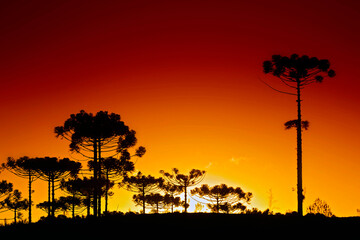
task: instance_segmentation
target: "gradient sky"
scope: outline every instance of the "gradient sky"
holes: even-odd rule
[[[175,1],[63,1],[0,1],[0,82],[0,162],[5,162],[7,157],[35,156],[82,157],[69,154],[68,141],[55,138],[54,127],[62,124],[72,114],[83,110],[95,113],[101,110],[118,113],[131,128],[137,131],[138,143],[147,148],[147,154],[136,162],[136,169],[159,177],[159,170],[177,167],[183,172],[196,168],[208,171],[204,183],[214,184],[225,183],[242,188],[253,193],[252,206],[263,210],[269,207],[269,191],[272,190],[274,211],[283,212],[297,210],[296,190],[296,130],[284,130],[283,123],[296,117],[296,102],[293,96],[278,93],[263,84],[260,79],[281,90],[288,90],[276,78],[262,74],[262,61],[270,59],[273,54],[289,55],[295,53],[328,59],[338,76],[310,86],[303,90],[303,119],[310,121],[310,129],[303,135],[303,184],[305,191],[304,209],[318,197],[326,201],[337,216],[357,216],[356,209],[360,208],[359,113],[360,100],[358,74],[360,33],[360,2],[355,0],[279,1],[209,1],[187,0]],[[116,194],[110,200],[110,210],[126,211],[130,208],[135,210],[130,193],[116,190]],[[34,204],[47,200],[46,183],[34,182]],[[3,171],[0,178],[11,182],[26,195],[26,181]],[[35,214],[46,214],[37,209]]]

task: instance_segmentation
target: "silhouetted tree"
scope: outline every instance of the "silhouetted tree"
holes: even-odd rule
[[[84,191],[86,188],[84,179],[76,178],[75,179],[71,179],[67,180],[63,179],[60,184],[61,189],[72,196],[67,196],[67,202],[71,203],[72,211],[72,216],[74,219],[76,210],[77,207],[79,210],[78,212],[83,210],[84,207],[88,207],[87,201],[88,202],[90,202],[90,195],[92,191],[92,187],[90,191]]]
[[[164,208],[168,208],[170,205],[171,213],[175,212],[174,211],[174,207],[177,207],[182,206],[186,203],[183,201],[181,201],[180,197],[176,197],[172,194],[166,194],[163,196],[163,200]]]
[[[26,199],[22,199],[21,193],[19,190],[15,190],[12,192],[1,202],[0,203],[1,208],[4,208],[10,210],[14,212],[14,221],[16,224],[17,220],[19,211],[23,210],[27,210],[29,206],[29,201]]]
[[[238,210],[242,211],[246,209],[245,203],[249,203],[252,197],[252,193],[246,193],[239,187],[235,188],[229,187],[225,184],[217,185],[210,187],[206,184],[203,184],[200,188],[196,188],[191,190],[191,194],[203,199],[209,202],[207,205],[212,212],[220,213],[220,211],[228,213],[233,212]]]
[[[122,155],[130,155],[128,149],[135,146],[137,140],[135,136],[136,132],[134,130],[130,130],[120,119],[120,115],[113,113],[110,114],[106,111],[101,111],[94,115],[81,110],[78,114],[70,114],[70,118],[66,120],[63,126],[55,127],[55,131],[56,137],[61,137],[70,141],[70,150],[81,154],[87,158],[93,160],[93,164],[94,180],[100,179],[102,173],[101,168],[102,154],[108,154],[110,158],[120,153]],[[101,211],[100,187],[95,187],[93,196],[94,216],[100,215]],[[136,151],[135,155],[142,156],[145,152],[145,147],[139,147]]]
[[[324,59],[319,59],[315,57],[311,58],[305,55],[300,57],[296,54],[294,54],[289,57],[277,55],[273,55],[271,61],[264,61],[263,66],[264,73],[266,74],[270,73],[281,80],[286,86],[296,90],[296,93],[289,93],[297,96],[297,119],[295,123],[297,127],[297,184],[298,206],[298,214],[302,216],[303,214],[303,200],[302,175],[302,135],[301,127],[302,123],[301,106],[301,90],[306,86],[315,82],[321,83],[325,76],[331,77],[335,77],[335,71],[330,69],[330,64],[328,60]]]
[[[184,208],[185,214],[187,211],[188,206],[187,199],[187,188],[193,186],[194,186],[201,182],[205,176],[205,171],[194,169],[191,170],[188,175],[182,174],[181,174],[177,168],[172,168],[172,173],[168,173],[163,170],[159,171],[169,183],[173,185],[177,186],[181,188],[182,192],[184,192],[184,202],[185,200]]]
[[[109,191],[112,186],[114,186],[114,183],[117,182],[122,181],[125,176],[129,173],[133,171],[134,171],[134,163],[130,160],[132,156],[129,155],[131,154],[125,154],[120,157],[120,159],[119,159],[112,157],[106,158],[101,161],[101,164],[102,174],[107,182],[105,190],[105,212],[109,211],[108,210],[108,201]],[[91,171],[94,167],[94,161],[90,161],[88,162],[89,168]],[[134,156],[142,157],[140,156],[142,156],[141,152],[140,154],[136,153]]]
[[[80,200],[78,199],[76,200],[70,196],[64,197],[65,196],[61,196],[61,197],[57,199],[53,199],[52,202],[45,201],[36,205],[36,207],[46,212],[50,205],[51,206],[53,214],[54,217],[55,215],[55,213],[60,213],[60,212],[66,215],[66,212],[70,210],[75,202],[75,205],[81,204]]]
[[[38,177],[35,167],[35,163],[33,158],[30,158],[26,156],[22,157],[19,157],[21,158],[15,160],[15,159],[10,157],[8,158],[6,163],[2,163],[1,168],[9,171],[17,176],[28,179],[28,194],[29,202],[28,200],[29,206],[28,205],[29,215],[28,220],[30,224],[32,221],[32,191],[33,193],[32,186],[32,182],[36,180]]]
[[[332,217],[333,215],[332,211],[331,210],[329,205],[324,201],[318,198],[314,201],[314,203],[310,205],[307,209],[307,213],[314,214],[321,214],[327,217]]]
[[[135,192],[135,193],[139,194],[139,199],[142,200],[143,214],[145,214],[145,196],[152,193],[156,193],[160,191],[161,190],[161,186],[163,183],[163,179],[161,178],[156,178],[150,175],[146,176],[144,175],[140,172],[138,172],[138,174],[134,176],[125,176],[123,180],[119,185],[120,187],[124,187],[129,191]]]
[[[183,203],[180,199],[180,197],[176,197],[176,195],[178,195],[182,192],[182,188],[180,186],[174,185],[170,183],[164,183],[161,187],[164,192],[166,193],[164,197],[164,203],[167,207],[168,204],[171,208],[171,212],[173,213],[174,211],[174,207],[177,207],[181,205],[181,204],[185,204],[185,202]]]
[[[88,178],[84,177],[83,179],[78,178],[72,179],[66,180],[68,181],[62,180],[61,183],[61,189],[70,194],[76,198],[80,198],[83,205],[86,206],[87,210],[87,215],[89,216],[90,214],[91,200],[93,192],[94,187],[96,184],[94,179],[92,178]]]
[[[13,184],[11,183],[9,183],[5,180],[4,180],[0,182],[0,199],[6,196],[13,191]]]
[[[145,207],[151,208],[155,213],[159,213],[159,209],[163,208],[164,206],[164,196],[158,193],[151,193],[144,196],[141,194],[137,194],[133,195],[133,200],[137,206],[143,206],[145,203]]]
[[[35,158],[36,164],[36,171],[39,176],[39,178],[45,181],[48,181],[48,215],[54,216],[55,208],[52,204],[55,198],[55,184],[66,178],[70,176],[75,177],[78,173],[81,167],[81,164],[77,162],[69,160],[68,158],[59,159],[55,157],[46,157],[42,158]]]

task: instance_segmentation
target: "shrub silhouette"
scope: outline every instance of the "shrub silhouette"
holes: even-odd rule
[[[331,210],[329,205],[324,201],[319,198],[318,198],[316,199],[315,199],[314,203],[310,205],[307,209],[307,213],[312,214],[319,214],[323,215],[327,217],[332,217],[333,215],[332,211]]]

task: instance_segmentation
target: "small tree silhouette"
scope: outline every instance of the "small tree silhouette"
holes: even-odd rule
[[[64,197],[65,196],[61,196],[61,197],[57,199],[53,199],[52,202],[45,201],[36,205],[37,207],[38,208],[46,212],[50,205],[51,206],[53,214],[54,217],[55,213],[62,213],[66,216],[66,212],[73,208],[74,208],[74,204],[76,206],[81,205],[81,203],[80,199],[75,198],[75,199],[70,196]]]
[[[210,187],[206,184],[203,184],[200,188],[196,188],[191,190],[191,194],[210,202],[206,205],[212,210],[210,211],[218,213],[221,211],[228,213],[240,210],[242,211],[246,209],[246,206],[242,203],[249,203],[252,197],[252,193],[246,193],[239,187],[235,188],[229,187],[225,184],[217,185]]]
[[[307,213],[314,214],[321,214],[327,217],[332,217],[333,215],[332,211],[331,210],[329,205],[324,201],[319,198],[317,198],[314,202],[314,203],[310,205],[307,209]]]
[[[163,208],[165,206],[164,203],[164,196],[158,193],[151,193],[144,196],[141,194],[137,194],[133,195],[133,200],[137,206],[143,206],[144,202],[145,203],[145,207],[147,207],[151,209],[156,213],[159,213],[159,209]]]
[[[194,186],[201,182],[205,176],[205,171],[194,169],[191,170],[188,175],[181,174],[177,168],[172,168],[172,173],[168,173],[163,170],[159,171],[169,183],[175,186],[178,186],[184,193],[184,210],[186,214],[187,212],[188,205],[187,200],[187,188],[193,186]]]
[[[77,162],[69,160],[68,158],[59,159],[55,157],[46,157],[42,158],[35,158],[36,164],[36,171],[39,176],[39,178],[45,181],[48,181],[48,216],[54,216],[55,212],[55,208],[52,204],[55,200],[55,191],[58,186],[55,187],[55,184],[60,182],[64,179],[70,176],[75,177],[78,173],[81,167],[81,164]]]
[[[71,204],[72,210],[72,216],[74,219],[75,215],[75,208],[81,209],[77,212],[83,211],[83,207],[91,207],[89,206],[88,206],[90,202],[90,197],[89,195],[93,192],[93,188],[91,187],[87,187],[91,190],[86,190],[86,183],[87,179],[85,178],[86,179],[74,178],[76,179],[71,179],[67,180],[63,179],[61,182],[60,186],[62,190],[71,195],[67,197],[67,201]]]
[[[136,132],[132,130],[121,121],[120,115],[113,113],[110,114],[106,111],[100,111],[95,115],[81,110],[78,114],[70,114],[70,118],[66,120],[63,126],[55,127],[55,131],[56,137],[61,137],[70,141],[70,151],[79,153],[88,159],[93,160],[93,176],[94,180],[100,179],[102,174],[101,168],[102,154],[107,154],[109,158],[118,154],[125,155],[129,155],[128,149],[134,147],[136,144],[137,140],[135,136]],[[94,188],[93,196],[94,216],[99,216],[101,213],[101,207],[100,186]],[[145,152],[145,147],[139,147],[136,151],[136,156],[142,156]]]
[[[156,178],[150,175],[146,176],[144,175],[140,172],[138,172],[138,174],[134,176],[129,177],[125,176],[123,180],[119,185],[121,187],[125,187],[126,190],[134,192],[138,194],[140,196],[134,197],[138,199],[134,202],[138,205],[138,201],[142,201],[142,209],[144,215],[145,213],[145,206],[146,208],[145,196],[152,193],[156,193],[160,191],[164,180],[161,178]]]
[[[66,180],[62,180],[61,183],[61,189],[76,198],[80,198],[83,205],[86,206],[87,210],[87,214],[89,217],[90,213],[91,201],[92,195],[94,192],[93,190],[96,184],[94,179],[92,178],[88,178],[84,177],[83,179],[78,178]]]
[[[1,202],[0,203],[1,208],[4,208],[10,210],[14,212],[14,222],[17,223],[18,215],[19,211],[23,210],[27,210],[29,206],[29,201],[26,199],[22,199],[21,192],[18,190],[14,190],[13,192],[9,194],[7,198],[6,198]]]
[[[29,206],[28,205],[29,215],[28,220],[30,224],[32,221],[32,192],[33,192],[32,188],[32,184],[38,177],[37,172],[35,168],[35,162],[33,158],[30,158],[26,156],[20,158],[15,160],[15,159],[10,157],[8,158],[6,163],[2,163],[1,168],[9,171],[19,177],[28,179],[28,194],[29,202],[28,200]]]
[[[164,202],[165,206],[170,206],[172,214],[174,211],[174,207],[177,207],[181,205],[181,204],[186,204],[180,200],[180,197],[176,197],[176,195],[178,195],[182,192],[182,188],[180,186],[174,185],[170,183],[164,183],[161,187],[164,192],[166,193],[164,197]]]
[[[297,184],[298,206],[298,214],[302,216],[303,214],[303,199],[302,176],[302,133],[301,129],[302,125],[301,104],[301,89],[308,85],[316,82],[321,83],[325,76],[331,77],[335,77],[335,71],[330,69],[330,64],[328,60],[324,59],[319,59],[315,57],[311,58],[305,55],[300,58],[298,54],[294,54],[289,57],[277,55],[273,55],[271,61],[263,61],[263,70],[265,74],[269,73],[278,78],[288,87],[296,90],[296,93],[288,93],[297,96],[297,120],[294,120],[297,128]]]

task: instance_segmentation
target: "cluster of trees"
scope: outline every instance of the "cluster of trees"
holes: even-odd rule
[[[205,171],[194,169],[187,174],[182,174],[175,168],[168,172],[161,170],[162,177],[157,178],[150,175],[145,175],[140,172],[132,174],[135,169],[133,157],[142,157],[147,150],[141,146],[130,153],[130,149],[137,144],[136,132],[132,130],[121,121],[120,115],[101,111],[94,115],[83,110],[76,114],[72,114],[61,126],[55,127],[55,135],[70,142],[69,148],[73,152],[81,154],[87,161],[87,168],[83,169],[82,163],[67,158],[45,157],[39,157],[31,158],[26,156],[16,159],[9,157],[6,162],[1,165],[1,170],[7,170],[19,177],[26,179],[28,184],[28,198],[24,200],[19,190],[13,190],[13,184],[3,181],[0,185],[0,197],[4,198],[0,204],[0,208],[14,211],[16,220],[21,210],[28,210],[29,216],[27,221],[32,222],[32,210],[33,204],[32,197],[33,189],[32,185],[35,180],[41,180],[47,182],[48,190],[48,197],[46,201],[37,204],[36,207],[45,211],[49,217],[54,217],[56,213],[71,211],[73,217],[86,209],[88,215],[92,214],[99,217],[103,212],[108,212],[108,199],[112,194],[111,189],[116,185],[130,191],[134,192],[133,200],[135,204],[142,207],[143,214],[148,208],[156,212],[164,209],[173,212],[175,207],[183,207],[186,213],[189,206],[188,201],[188,188],[196,185],[202,181],[205,176]],[[228,187],[228,194],[233,194],[232,198],[223,196],[217,207],[211,208],[214,212],[231,212],[237,209],[244,210],[244,205],[235,206],[235,194],[239,201],[243,199],[250,200],[251,194],[246,194],[239,188]],[[64,191],[68,195],[55,198],[57,189]],[[212,193],[197,194],[206,200],[207,195],[210,199]],[[180,194],[184,194],[184,200],[180,199]],[[105,206],[104,211],[100,209]],[[91,176],[84,177],[87,174]]]
[[[23,199],[20,192],[13,189],[13,185],[5,181],[0,182],[0,208],[14,211],[15,221],[20,210],[29,210],[29,222],[31,222],[32,208],[32,183],[38,179],[48,182],[48,200],[36,205],[47,212],[49,216],[54,216],[56,212],[71,209],[73,215],[86,209],[89,215],[92,207],[94,217],[102,214],[102,200],[104,199],[105,212],[108,212],[108,197],[112,195],[110,190],[116,183],[120,186],[135,193],[133,199],[136,205],[142,206],[142,212],[145,213],[145,208],[150,208],[157,212],[161,209],[169,209],[173,212],[175,207],[183,206],[185,213],[189,207],[188,200],[188,188],[196,185],[202,181],[205,175],[205,171],[194,169],[187,174],[182,174],[175,168],[170,172],[160,171],[163,177],[157,178],[150,175],[146,176],[139,172],[135,175],[130,175],[135,169],[133,157],[142,157],[147,150],[141,146],[135,149],[130,153],[137,143],[136,132],[125,125],[118,114],[101,111],[93,115],[82,110],[78,113],[70,115],[63,125],[54,128],[55,136],[69,141],[70,151],[80,154],[87,160],[87,169],[82,169],[81,163],[67,158],[45,157],[38,157],[34,158],[24,157],[16,159],[9,157],[6,162],[1,165],[1,170],[5,169],[28,181],[28,199]],[[335,72],[331,68],[328,60],[294,54],[289,57],[277,55],[273,55],[271,60],[265,61],[263,65],[264,73],[273,75],[296,92],[280,92],[296,96],[297,108],[297,119],[285,122],[285,129],[297,128],[297,176],[298,214],[303,215],[302,160],[302,129],[308,130],[309,122],[302,120],[301,109],[301,90],[306,86],[315,82],[322,82],[325,77],[335,77]],[[246,209],[245,203],[249,203],[253,194],[242,191],[240,187],[234,188],[223,184],[210,187],[206,184],[191,190],[191,194],[197,199],[205,200],[209,209],[213,212],[231,212],[242,211]],[[55,199],[55,191],[60,188],[70,196]],[[316,204],[307,210],[312,212],[318,209]],[[184,202],[178,196],[184,193]],[[79,178],[86,173],[92,176]],[[326,215],[333,214],[327,210]]]
[[[132,130],[120,119],[120,115],[101,111],[94,115],[81,110],[79,113],[70,115],[70,118],[65,121],[63,126],[55,127],[55,136],[66,139],[70,142],[70,150],[80,154],[88,160],[87,165],[88,169],[82,169],[82,163],[65,158],[61,159],[53,157],[37,157],[35,158],[23,157],[16,159],[9,157],[6,163],[1,164],[1,170],[7,170],[18,176],[28,180],[28,199],[22,199],[21,194],[18,190],[13,191],[11,183],[3,182],[0,186],[0,190],[1,196],[6,199],[1,202],[1,208],[12,210],[16,213],[20,210],[29,210],[29,222],[32,222],[32,183],[38,179],[48,182],[48,200],[38,204],[37,207],[46,211],[49,216],[54,216],[57,211],[72,209],[73,217],[77,209],[83,209],[87,208],[89,215],[91,206],[93,210],[93,215],[98,216],[101,214],[101,200],[105,197],[105,211],[107,211],[108,197],[111,193],[110,190],[114,185],[116,181],[121,181],[128,174],[134,171],[134,166],[133,157],[142,157],[147,150],[141,146],[134,150],[132,155],[129,150],[136,145],[137,140],[135,136],[136,132]],[[60,188],[70,195],[66,197],[55,198],[55,191]],[[83,174],[90,174],[93,176],[80,178]]]

